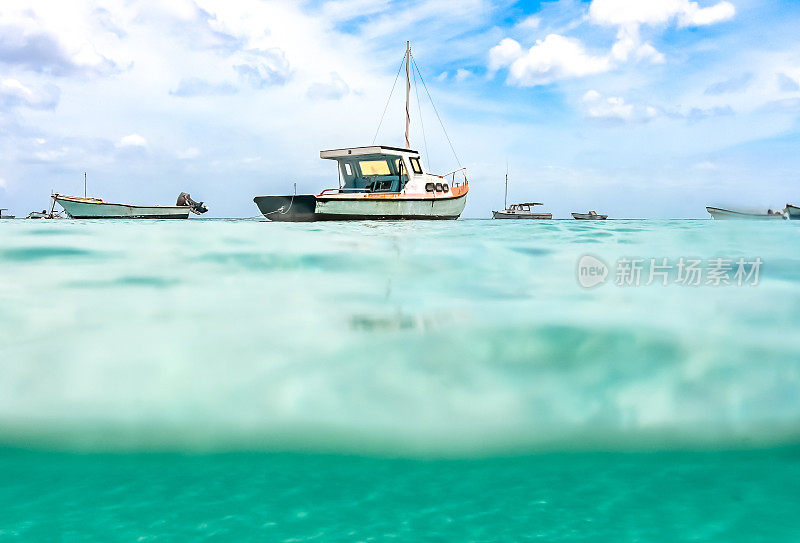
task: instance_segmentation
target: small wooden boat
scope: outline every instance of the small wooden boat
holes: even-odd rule
[[[780,220],[786,219],[786,216],[780,211],[774,211],[769,209],[765,212],[750,212],[729,210],[708,206],[706,208],[709,214],[716,220],[769,220],[773,219]]]
[[[8,210],[6,209],[0,209],[0,219],[13,219],[16,217],[13,215],[7,215],[9,214],[4,215],[3,212]]]
[[[187,219],[190,212],[197,214],[205,213],[208,209],[203,202],[194,202],[187,193],[181,193],[175,206],[145,206],[106,202],[98,198],[69,196],[56,193],[52,195],[54,206],[57,202],[64,210],[70,218],[77,219]],[[32,218],[55,218],[52,209],[49,216]]]
[[[59,204],[72,219],[187,219],[190,212],[189,206],[143,206],[106,202],[99,198],[68,196],[56,193],[52,197],[55,203]]]
[[[502,211],[493,211],[493,219],[520,219],[543,220],[552,220],[552,213],[535,213],[531,211],[531,207],[540,205],[544,205],[541,203],[530,202],[528,203],[513,204]]]
[[[784,210],[785,213],[790,220],[800,220],[800,207],[791,204],[787,204]]]
[[[598,215],[595,211],[591,211],[585,214],[583,213],[574,213],[576,212],[571,213],[572,217],[577,220],[605,220],[609,217],[606,215]]]

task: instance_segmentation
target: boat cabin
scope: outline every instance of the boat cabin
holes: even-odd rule
[[[413,150],[382,146],[371,146],[321,151],[319,157],[337,161],[340,181],[339,186],[340,192],[398,193],[406,189],[416,189],[420,182],[424,183],[425,177],[419,153]]]
[[[541,203],[534,203],[533,202],[529,203],[511,204],[505,212],[512,213],[531,213],[531,206],[544,205]]]

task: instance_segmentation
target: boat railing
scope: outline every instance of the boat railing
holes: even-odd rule
[[[463,167],[443,175],[431,174],[437,177],[443,179],[448,178],[446,177],[451,177],[451,186],[455,187],[459,186],[463,184],[468,184],[468,180],[466,174],[467,167]],[[460,182],[455,182],[455,174],[461,172],[464,179],[463,183],[459,181]]]
[[[320,196],[327,194],[347,192],[360,192],[358,193],[368,192],[363,188],[329,188],[324,190],[320,192]]]

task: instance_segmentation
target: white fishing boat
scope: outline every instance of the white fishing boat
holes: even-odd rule
[[[16,217],[13,215],[5,214],[4,216],[3,212],[8,210],[4,208],[2,209],[0,209],[0,219],[13,219]]]
[[[800,220],[800,207],[791,204],[787,204],[784,211],[789,220]]]
[[[508,167],[507,165],[505,178],[504,209],[501,211],[492,211],[493,219],[521,219],[544,220],[548,220],[552,219],[552,213],[534,213],[531,208],[535,206],[543,205],[542,203],[532,202],[508,205],[507,203],[508,191]]]
[[[544,220],[552,220],[552,213],[534,213],[531,208],[534,206],[539,206],[544,204],[540,203],[531,202],[527,203],[514,204],[501,211],[493,211],[493,219],[521,219]]]
[[[463,213],[469,188],[465,167],[443,175],[436,175],[426,172],[419,152],[410,147],[410,71],[412,63],[417,70],[408,42],[404,61],[406,74],[405,147],[374,145],[320,151],[320,158],[336,161],[339,173],[339,187],[326,189],[317,194],[302,194],[258,196],[253,199],[260,211],[268,220],[289,222],[345,220],[397,220],[401,219],[428,220],[456,219]]]
[[[589,211],[589,213],[574,213],[576,212],[571,213],[572,217],[577,220],[605,220],[609,217],[606,215],[602,215],[598,214],[594,211]]]
[[[707,206],[706,209],[713,219],[718,220],[783,220],[787,218],[782,211],[776,211],[769,209],[765,212],[736,211]]]

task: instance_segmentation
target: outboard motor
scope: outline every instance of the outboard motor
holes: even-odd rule
[[[182,192],[178,197],[176,205],[184,207],[189,207],[191,212],[199,215],[208,212],[208,207],[202,202],[197,202],[193,201],[188,193]]]

